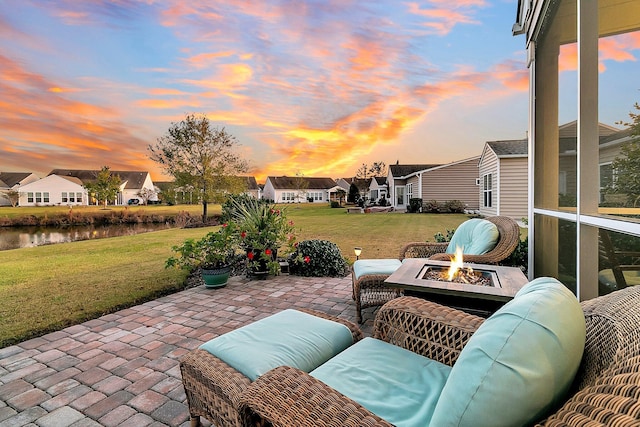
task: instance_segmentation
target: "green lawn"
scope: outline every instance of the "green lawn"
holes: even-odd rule
[[[187,273],[177,270],[165,270],[164,263],[171,254],[171,246],[180,243],[187,238],[198,238],[209,232],[211,228],[165,230],[137,235],[12,250],[0,252],[0,348],[16,342],[92,318],[181,289]],[[406,242],[432,240],[436,232],[454,228],[469,217],[465,215],[394,214],[346,214],[344,209],[332,209],[324,205],[286,205],[284,209],[299,231],[299,240],[314,239],[327,239],[337,244],[346,258],[354,261],[353,247],[362,246],[362,258],[377,258],[396,257],[401,246]],[[132,209],[166,209],[165,215],[184,210],[184,206],[171,207],[151,206]],[[29,214],[42,215],[48,212],[43,208],[28,208]],[[0,208],[0,216],[8,215],[15,208]],[[189,205],[190,212],[199,213],[202,207]],[[220,206],[210,207],[210,212],[219,212]]]

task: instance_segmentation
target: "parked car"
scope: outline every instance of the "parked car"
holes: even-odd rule
[[[140,204],[140,200],[135,198],[131,198],[133,199],[129,199],[127,202],[128,205],[138,205]]]

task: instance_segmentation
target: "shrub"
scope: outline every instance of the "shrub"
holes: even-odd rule
[[[507,266],[519,267],[524,273],[526,275],[528,271],[528,237],[525,237],[525,239],[520,241],[518,245],[512,254],[507,258],[499,264]]]
[[[382,196],[378,201],[378,205],[382,207],[388,206],[390,204],[387,200],[386,197]]]
[[[445,202],[444,207],[446,211],[446,212],[453,213],[464,213],[466,208],[465,204],[462,201],[458,200],[453,200]]]
[[[455,234],[455,229],[447,229],[446,231],[446,235],[440,232],[437,232],[434,236],[435,241],[440,243],[445,242],[449,242],[453,236],[454,232]]]
[[[339,208],[341,207],[339,202],[334,200],[330,202],[330,207],[333,208]]]
[[[422,207],[422,198],[411,198],[409,201],[409,205],[407,211],[407,212],[412,213],[419,213]]]
[[[437,201],[435,200],[428,200],[423,206],[423,212],[428,213],[438,213],[439,211],[439,205]]]
[[[291,254],[289,258],[289,270],[291,274],[309,277],[343,277],[347,275],[349,267],[336,244],[326,240],[307,240],[299,242],[296,251]]]
[[[222,205],[222,215],[221,219],[223,222],[227,222],[237,217],[239,208],[240,206],[249,207],[254,206],[255,203],[267,205],[271,203],[268,199],[258,199],[245,193],[240,194],[233,194],[229,195],[226,201]]]

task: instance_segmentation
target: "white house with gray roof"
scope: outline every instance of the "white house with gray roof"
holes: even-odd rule
[[[12,191],[19,191],[20,186],[28,184],[36,181],[40,178],[31,172],[0,172],[0,206],[11,206],[11,199],[9,193]]]

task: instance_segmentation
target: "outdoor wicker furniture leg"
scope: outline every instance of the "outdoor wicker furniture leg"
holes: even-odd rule
[[[375,275],[365,275],[356,280],[353,275],[353,293],[356,305],[356,316],[358,324],[362,324],[362,309],[369,307],[381,306],[387,302],[402,295],[402,291],[387,286],[384,282],[390,275]]]

